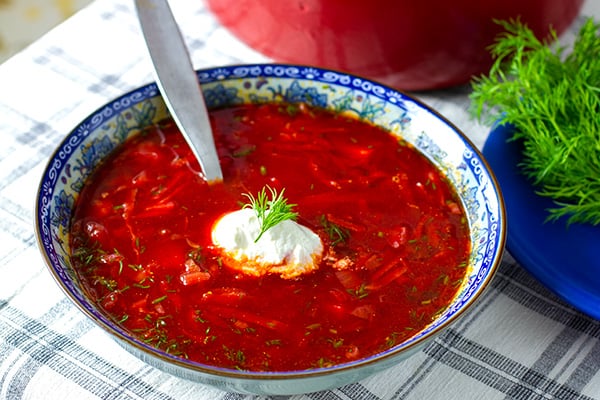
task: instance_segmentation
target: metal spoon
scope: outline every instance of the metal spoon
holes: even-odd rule
[[[221,182],[223,178],[221,169],[205,102],[197,76],[193,68],[188,51],[180,31],[169,6],[167,0],[135,0],[138,16],[149,53],[153,63],[158,87],[173,118],[197,159],[208,183]]]

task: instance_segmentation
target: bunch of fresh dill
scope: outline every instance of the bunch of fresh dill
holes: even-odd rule
[[[600,224],[600,38],[598,34],[599,27],[590,17],[581,27],[571,50],[567,55],[567,47],[559,44],[556,33],[552,30],[548,41],[540,41],[527,26],[519,21],[499,21],[505,31],[490,48],[494,63],[488,75],[474,78],[471,99],[471,111],[479,120],[486,116],[486,122],[497,121],[502,124],[511,124],[515,129],[512,139],[521,141],[523,146],[522,160],[519,167],[534,185],[538,194],[553,199],[555,206],[549,210],[549,221],[565,217],[568,223],[581,223]]]

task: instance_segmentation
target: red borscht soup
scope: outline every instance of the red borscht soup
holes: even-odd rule
[[[76,203],[71,228],[72,262],[88,294],[108,316],[141,341],[172,354],[204,364],[251,371],[293,371],[320,368],[349,362],[385,351],[419,332],[449,305],[466,276],[470,246],[468,220],[457,194],[432,163],[407,143],[376,126],[346,115],[297,104],[240,105],[210,112],[225,182],[209,185],[202,179],[197,162],[171,119],[150,127],[123,143],[88,179]],[[239,210],[246,201],[244,193],[256,194],[266,186],[282,191],[298,216],[297,221],[320,237],[324,249],[318,269],[290,280],[277,275],[249,276],[229,267],[210,237],[215,222],[225,214]]]

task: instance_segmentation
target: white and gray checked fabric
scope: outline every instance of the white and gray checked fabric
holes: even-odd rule
[[[131,1],[98,0],[0,67],[0,399],[86,400],[91,399],[205,399],[240,400],[252,397],[224,392],[167,375],[133,358],[84,317],[64,296],[47,271],[36,244],[34,232],[34,202],[41,173],[54,148],[73,126],[107,101],[151,80],[152,74]],[[294,400],[491,399],[600,399],[600,321],[586,317],[564,303],[537,282],[507,254],[490,287],[472,309],[434,342],[413,357],[384,372],[363,381],[334,390],[290,397]],[[266,60],[236,41],[208,13],[202,0],[173,0],[171,4],[187,40],[196,68]],[[416,94],[458,126],[480,147],[489,129],[472,121],[466,113],[468,88],[461,87],[448,90]],[[583,13],[600,17],[600,1],[588,0]],[[575,32],[583,16],[572,27]]]

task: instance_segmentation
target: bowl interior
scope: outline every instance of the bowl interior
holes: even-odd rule
[[[350,113],[384,127],[413,145],[442,170],[459,194],[469,218],[472,246],[467,277],[450,307],[434,322],[414,337],[374,358],[386,357],[424,341],[457,317],[478,297],[489,281],[500,260],[504,245],[505,230],[504,206],[495,180],[483,158],[466,137],[442,117],[419,102],[399,92],[368,80],[337,72],[309,67],[267,64],[225,67],[198,71],[208,107],[213,108],[243,103],[283,101],[288,102],[303,102],[341,112]],[[133,342],[143,352],[157,352],[119,329],[90,302],[78,284],[78,279],[71,265],[68,246],[70,217],[79,192],[88,176],[104,157],[120,144],[143,128],[169,116],[156,85],[149,84],[124,95],[98,110],[76,127],[60,145],[50,160],[39,187],[36,226],[40,247],[51,272],[71,300],[96,322],[122,339]]]

